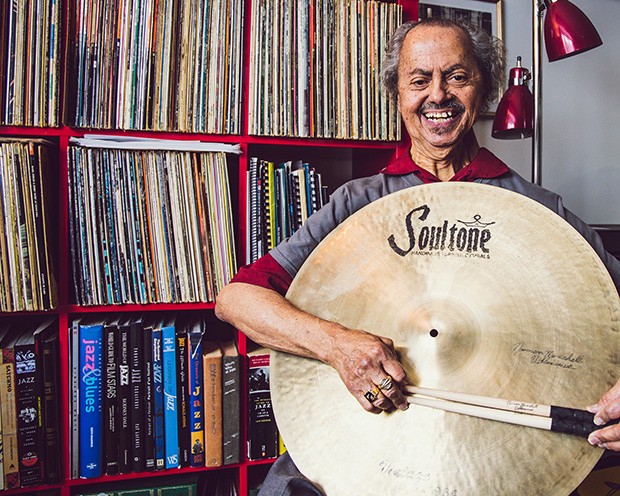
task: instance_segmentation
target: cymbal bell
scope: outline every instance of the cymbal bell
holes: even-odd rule
[[[319,317],[393,339],[410,383],[426,387],[494,397],[580,408],[596,401],[616,381],[620,359],[620,303],[615,286],[600,259],[580,234],[558,215],[529,198],[501,188],[473,183],[441,183],[406,189],[369,204],[341,224],[314,250],[295,278],[286,296],[293,304]],[[317,361],[273,351],[271,366],[271,395],[277,423],[288,450],[300,470],[330,496],[376,494],[405,495],[567,495],[585,478],[603,452],[584,439],[413,406],[404,412],[376,415],[365,412],[348,392],[333,369]]]

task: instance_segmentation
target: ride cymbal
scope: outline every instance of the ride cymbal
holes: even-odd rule
[[[410,188],[375,201],[348,218],[315,249],[297,274],[286,296],[295,306],[323,318],[393,339],[410,383],[424,387],[578,408],[594,403],[616,381],[619,370],[620,302],[614,284],[598,256],[578,232],[558,215],[527,197],[497,187],[468,183],[441,183]],[[406,411],[375,415],[365,412],[345,388],[334,369],[317,361],[274,351],[271,364],[271,394],[278,427],[289,452],[301,472],[318,485],[328,496],[377,494],[447,496],[521,495],[566,496],[586,477],[603,452],[589,445],[585,439],[449,413],[413,405]]]

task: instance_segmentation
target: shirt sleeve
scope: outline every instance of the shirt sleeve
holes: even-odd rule
[[[269,253],[262,257],[252,264],[241,267],[230,282],[240,282],[254,285],[273,290],[284,296],[292,282],[292,278],[288,273]]]

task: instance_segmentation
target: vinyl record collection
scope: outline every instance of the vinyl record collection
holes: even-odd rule
[[[50,148],[52,144],[44,140],[4,139],[0,141],[0,312],[44,310],[54,308],[57,304],[57,287],[54,269],[54,243],[50,238],[50,207],[54,204],[48,196],[53,189],[49,183],[50,173]]]
[[[0,37],[0,85],[0,125],[59,126],[60,33],[62,0],[32,0],[30,1],[5,1],[0,3],[0,23],[2,30]]]
[[[204,151],[217,148],[237,153],[237,146],[160,140],[120,141],[88,138],[74,140],[68,151],[70,174],[70,238],[76,301],[83,305],[100,305],[126,303],[209,302],[230,279],[236,270],[236,262],[226,153]],[[141,149],[128,149],[132,144]]]
[[[75,70],[69,78],[71,111],[75,126],[81,127],[235,134],[240,133],[243,0],[128,0],[121,2],[114,0],[76,0],[73,36]]]
[[[363,0],[300,0],[296,2],[281,2],[277,0],[252,1],[252,35],[251,45],[254,49],[250,56],[249,133],[258,135],[361,139],[400,140],[400,127],[395,105],[380,87],[380,68],[388,37],[401,22],[402,7],[396,4]]]

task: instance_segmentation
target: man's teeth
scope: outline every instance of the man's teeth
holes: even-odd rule
[[[445,111],[443,112],[433,112],[425,113],[425,117],[430,120],[444,120],[453,117],[453,115],[452,111]]]

